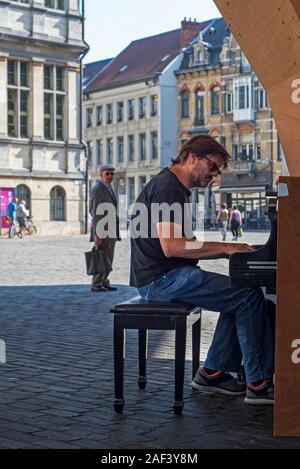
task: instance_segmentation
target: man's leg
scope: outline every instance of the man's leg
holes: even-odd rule
[[[116,241],[112,239],[107,239],[103,241],[103,245],[104,251],[107,257],[111,264],[113,266],[115,247]],[[102,280],[104,286],[110,287],[110,283],[109,278],[110,272],[106,272],[108,273],[103,274]]]
[[[212,311],[221,312],[212,344],[210,348],[205,366],[215,370],[239,371],[231,366],[237,367],[240,360],[240,349],[242,352],[247,379],[249,383],[272,377],[274,372],[274,332],[271,318],[267,310],[267,304],[261,289],[252,289],[240,288],[231,286],[230,277],[190,267],[184,267],[172,271],[156,282],[148,293],[149,300],[162,301],[182,301],[193,304]]]

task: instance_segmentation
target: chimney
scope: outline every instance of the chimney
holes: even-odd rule
[[[197,21],[192,21],[190,17],[189,21],[188,22],[185,17],[183,21],[181,23],[181,43],[180,47],[182,48],[186,48],[199,33],[201,29],[201,23],[195,22]]]

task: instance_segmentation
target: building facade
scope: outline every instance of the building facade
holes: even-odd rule
[[[94,81],[90,81],[84,92],[85,139],[87,144],[90,166],[90,179],[92,185],[99,177],[99,167],[104,163],[112,164],[116,167],[115,189],[118,196],[125,196],[126,209],[130,208],[138,195],[148,181],[163,168],[169,165],[177,150],[177,134],[178,130],[177,111],[177,81],[174,73],[180,66],[182,58],[182,49],[190,43],[209,22],[183,21],[181,29],[142,39],[133,42],[106,66],[96,72]],[[97,68],[95,63],[92,67]]]
[[[14,188],[17,196],[26,200],[32,216],[40,234],[76,234],[82,232],[84,227],[84,183],[83,146],[81,142],[81,82],[80,65],[81,57],[87,49],[83,35],[82,1],[78,0],[23,0],[0,2],[0,142],[0,187]]]
[[[213,189],[218,206],[222,201],[228,202],[229,207],[235,204],[240,206],[246,228],[251,229],[267,228],[268,222],[266,215],[266,192],[273,189],[273,183],[282,170],[282,152],[271,109],[265,92],[234,37],[230,32],[223,19],[219,18],[213,22],[207,30],[195,39],[185,53],[180,69],[176,73],[178,84],[179,146],[195,134],[208,133],[222,143],[232,156],[232,161],[227,171],[223,173],[222,178]],[[207,215],[213,219],[215,210]],[[207,193],[210,199],[211,187]]]

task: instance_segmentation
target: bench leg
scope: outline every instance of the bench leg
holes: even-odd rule
[[[126,332],[123,326],[123,322],[121,318],[115,315],[114,320],[114,368],[115,390],[115,394],[114,407],[116,412],[122,413],[124,406],[124,370],[125,348],[125,336]]]
[[[186,317],[182,318],[177,318],[176,322],[175,339],[175,394],[174,411],[176,415],[181,415],[184,405],[183,399],[184,381],[185,360],[186,348]]]
[[[192,354],[193,374],[192,378],[194,378],[199,368],[200,364],[200,356],[201,334],[201,314],[199,320],[194,323],[192,327]]]
[[[148,331],[143,329],[139,329],[139,376],[138,385],[140,389],[144,390],[146,387],[147,382],[146,373],[147,348]]]

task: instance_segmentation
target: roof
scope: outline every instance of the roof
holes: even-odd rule
[[[230,35],[230,31],[226,23],[222,17],[213,20],[203,33],[202,41],[208,45],[209,54],[210,54],[209,64],[193,64],[191,67],[189,64],[189,57],[193,52],[193,45],[195,44],[196,40],[190,45],[185,54],[179,71],[175,72],[178,73],[181,71],[190,69],[195,68],[197,69],[202,67],[205,69],[209,68],[209,66],[217,66],[220,61],[220,56],[223,46],[224,38]]]
[[[187,40],[186,38],[192,35],[191,40],[195,38],[198,33],[206,28],[213,20],[211,20],[200,23],[192,22],[182,22],[182,28],[133,41],[90,83],[85,91],[89,92],[108,87],[121,85],[130,82],[134,82],[158,75],[163,72],[168,65],[177,57],[185,44],[182,42]]]
[[[106,59],[89,63],[84,65],[83,80],[83,85],[84,87],[88,86],[93,79],[98,76],[98,74],[114,59],[112,58],[108,58],[110,59]]]

